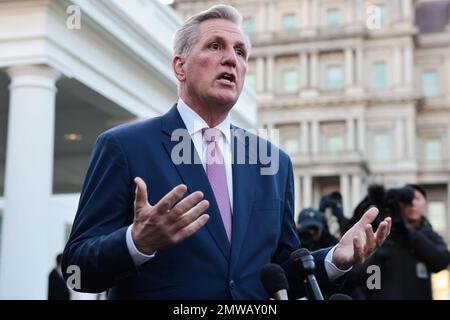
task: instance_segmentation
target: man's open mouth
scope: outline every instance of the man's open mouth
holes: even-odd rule
[[[224,80],[230,83],[235,83],[235,76],[232,74],[224,72],[219,75],[217,79],[220,80]]]

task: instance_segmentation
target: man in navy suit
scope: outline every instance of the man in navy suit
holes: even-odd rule
[[[63,266],[77,265],[81,271],[81,292],[98,292],[108,290],[108,298],[157,299],[269,299],[259,279],[260,269],[267,263],[278,263],[286,269],[294,294],[304,296],[302,285],[296,278],[289,262],[289,254],[300,247],[293,217],[294,186],[291,160],[285,153],[269,144],[270,158],[276,169],[271,172],[259,157],[261,149],[268,142],[231,125],[229,115],[241,92],[247,67],[250,44],[240,29],[241,15],[231,6],[218,5],[189,19],[177,31],[174,42],[173,70],[179,82],[179,101],[164,116],[114,128],[100,135],[93,151],[70,238],[64,251]],[[390,220],[383,221],[375,234],[369,225],[379,211],[372,208],[342,239],[337,246],[312,253],[317,265],[317,278],[322,288],[328,288],[354,264],[362,262],[383,242],[390,230]],[[178,139],[180,130],[185,133],[182,140]]]

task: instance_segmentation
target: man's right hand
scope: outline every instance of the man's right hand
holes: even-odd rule
[[[136,184],[136,189],[134,207],[134,219],[132,227],[132,239],[137,249],[144,254],[151,254],[156,251],[180,242],[192,235],[205,225],[209,219],[209,215],[205,214],[201,215],[209,206],[208,200],[202,200],[204,196],[202,192],[198,191],[193,193],[178,203],[187,190],[186,186],[182,184],[177,186],[167,194],[156,204],[152,206],[148,203],[147,188],[145,183],[141,178],[137,177],[133,180]]]

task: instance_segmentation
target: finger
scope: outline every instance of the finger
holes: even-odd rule
[[[365,229],[366,240],[365,247],[365,253],[366,257],[370,255],[375,249],[377,244],[375,236],[371,225],[369,224],[368,224]]]
[[[204,226],[209,219],[209,215],[208,214],[204,214],[190,224],[185,227],[178,232],[175,238],[175,242],[177,243],[191,236]]]
[[[358,222],[358,224],[362,224],[364,226],[373,222],[377,215],[378,215],[379,211],[376,207],[371,207],[371,208],[367,210]]]
[[[386,221],[382,221],[384,222],[381,222],[375,235],[377,246],[380,246],[386,238],[388,234],[389,230],[389,223]]]
[[[209,206],[209,202],[206,200],[204,200],[200,202],[195,206],[188,211],[182,215],[178,217],[174,225],[173,226],[176,231],[177,231],[184,228],[196,220],[203,212],[207,210]]]
[[[384,221],[386,221],[388,224],[388,229],[387,236],[385,237],[389,236],[391,229],[392,225],[392,221],[391,217],[386,217]]]
[[[355,236],[353,239],[354,258],[354,262],[355,264],[359,264],[363,262],[363,258],[364,254],[362,245],[362,241],[361,236]]]
[[[202,192],[198,191],[188,196],[177,204],[175,206],[171,211],[171,214],[172,212],[176,220],[179,216],[184,214],[192,208],[203,199],[204,196]]]
[[[143,179],[139,178],[141,177],[135,177],[134,181],[136,185],[135,196],[135,206],[138,207],[142,207],[148,205],[148,199],[147,188],[146,184]]]
[[[180,184],[174,188],[168,193],[155,205],[155,209],[161,214],[164,214],[173,207],[178,200],[182,198],[182,196],[186,193],[187,189],[187,188],[184,184]]]

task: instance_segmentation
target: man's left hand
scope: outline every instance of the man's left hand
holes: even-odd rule
[[[378,214],[378,208],[373,207],[368,210],[356,224],[344,234],[337,245],[332,257],[332,261],[336,267],[342,270],[345,270],[354,265],[362,263],[367,260],[370,256],[384,241],[389,234],[391,226],[391,218],[389,217],[384,219],[380,224],[376,232],[374,234],[371,224]]]

